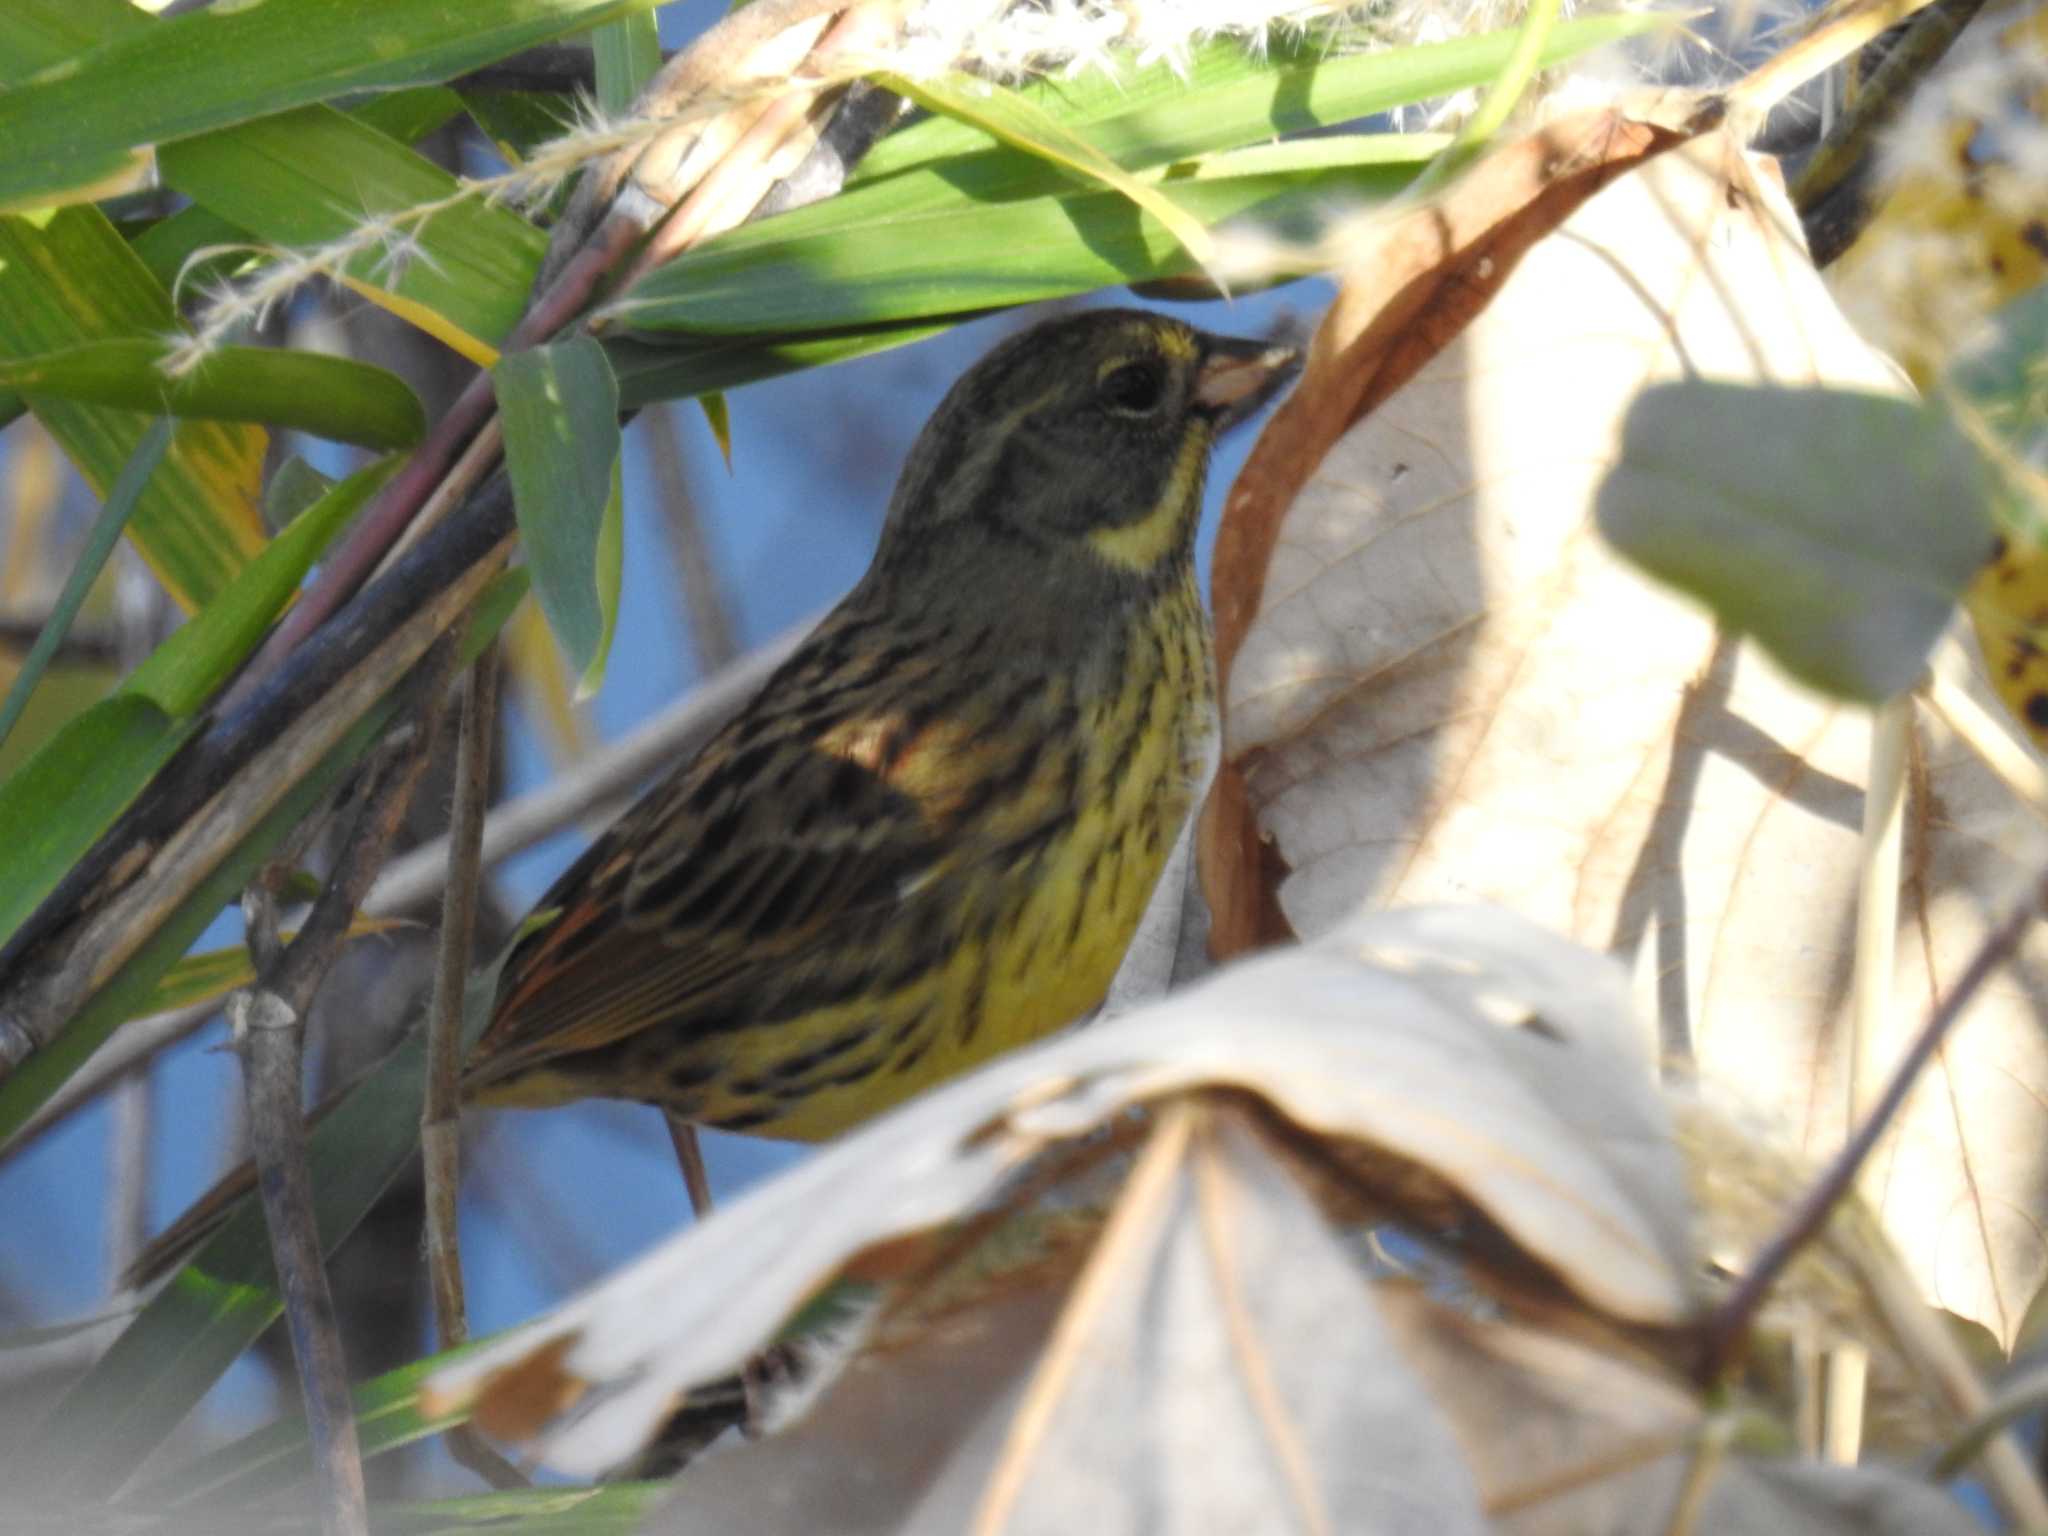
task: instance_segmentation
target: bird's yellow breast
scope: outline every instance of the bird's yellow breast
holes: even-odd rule
[[[1079,774],[1051,755],[1021,805],[1080,790],[1058,833],[1019,871],[982,867],[963,883],[977,893],[975,908],[933,915],[955,931],[945,935],[899,932],[889,942],[936,943],[942,958],[895,992],[836,1003],[793,1021],[728,1037],[730,1057],[699,1114],[708,1124],[731,1123],[760,1134],[810,1141],[830,1136],[996,1054],[1056,1031],[1099,1003],[1120,965],[1192,801],[1210,723],[1213,691],[1205,625],[1190,577],[1139,618],[1129,666],[1114,690],[1083,707]],[[860,1042],[785,1094],[747,1093],[745,1084],[773,1080],[796,1038]]]

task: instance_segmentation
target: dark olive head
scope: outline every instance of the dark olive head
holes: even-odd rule
[[[1001,343],[964,375],[943,400],[913,448],[892,500],[879,559],[886,563],[931,538],[983,537],[996,547],[1069,551],[1122,570],[1141,573],[1189,555],[1210,450],[1224,427],[1247,415],[1291,377],[1296,356],[1289,348],[1212,336],[1165,315],[1122,309],[1082,311],[1047,321]]]

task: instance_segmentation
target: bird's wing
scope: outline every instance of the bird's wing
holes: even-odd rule
[[[609,830],[540,903],[556,915],[516,949],[501,976],[494,1016],[471,1055],[467,1077],[474,1088],[516,1076],[540,1063],[612,1044],[645,1028],[709,1031],[748,1023],[731,1012],[830,948],[869,939],[874,919],[961,854],[952,827],[970,784],[983,780],[999,750],[950,730],[916,729],[915,712],[893,710],[843,714],[826,728],[804,733],[759,729],[736,720],[675,783],[639,804]]]

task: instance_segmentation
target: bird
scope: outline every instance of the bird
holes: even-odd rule
[[[825,1140],[994,1055],[1075,1022],[1100,1002],[1121,962],[1205,771],[1215,688],[1209,626],[1197,586],[1193,549],[1212,446],[1295,376],[1295,348],[1210,334],[1158,312],[1107,307],[1053,317],[1002,341],[955,383],[917,437],[892,495],[873,560],[861,580],[702,749],[658,780],[561,875],[520,925],[459,1081],[465,1107],[549,1108],[597,1096],[658,1106],[683,1140],[698,1125],[802,1142]],[[139,1284],[165,1273],[254,1186],[245,1163],[149,1243],[124,1278]]]
[[[867,573],[721,731],[644,795],[543,896],[501,972],[494,1006],[461,1074],[467,1105],[535,1108],[601,1096],[658,1105],[677,1121],[803,1142],[829,1138],[931,1085],[1084,1016],[1106,993],[1199,787],[1214,719],[1214,663],[1193,557],[1208,462],[1218,436],[1277,392],[1297,366],[1293,348],[1208,334],[1162,313],[1111,307],[1047,319],[1001,342],[952,386],[909,451]]]

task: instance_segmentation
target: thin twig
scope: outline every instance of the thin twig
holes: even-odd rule
[[[664,1111],[664,1122],[688,1192],[694,1217],[701,1222],[713,1209],[713,1199],[696,1126],[668,1111]]]
[[[464,692],[449,843],[450,858],[428,1028],[427,1073],[420,1131],[425,1191],[425,1237],[435,1321],[441,1348],[449,1349],[468,1341],[468,1332],[458,1224],[460,1069],[463,1002],[481,880],[480,850],[494,754],[498,675],[495,648],[490,648],[472,666]],[[463,1424],[443,1434],[450,1456],[498,1489],[526,1486],[527,1478]]]
[[[739,653],[735,629],[721,592],[698,503],[689,486],[673,407],[665,406],[646,412],[641,418],[668,547],[675,564],[700,672],[708,675],[727,667]]]
[[[1757,1310],[1793,1258],[1822,1228],[1836,1204],[1852,1189],[1860,1170],[1906,1101],[1920,1074],[1987,980],[2012,956],[2029,927],[2048,907],[2048,869],[2042,870],[2025,900],[2018,902],[1981,944],[1950,991],[1933,1006],[1916,1039],[1897,1065],[1875,1107],[1716,1310],[1706,1327],[1701,1374],[1705,1380],[1718,1379],[1735,1357]]]
[[[419,703],[408,728],[402,725],[367,787],[332,876],[292,944],[273,955],[261,919],[253,930],[261,969],[255,986],[232,997],[229,1012],[244,1065],[252,1149],[312,1447],[322,1532],[327,1536],[362,1536],[368,1530],[366,1500],[347,1367],[321,1252],[307,1158],[307,1133],[302,1109],[304,1022],[320,984],[338,955],[357,904],[367,891],[429,761],[443,694],[457,653],[453,638],[437,640],[419,668]]]
[[[589,756],[533,793],[495,810],[485,824],[481,861],[487,869],[572,824],[625,799],[652,774],[694,754],[787,657],[816,620],[806,620],[724,670],[626,736]],[[372,891],[365,908],[377,916],[402,912],[442,890],[450,866],[451,848],[446,838],[425,844],[394,861]]]

